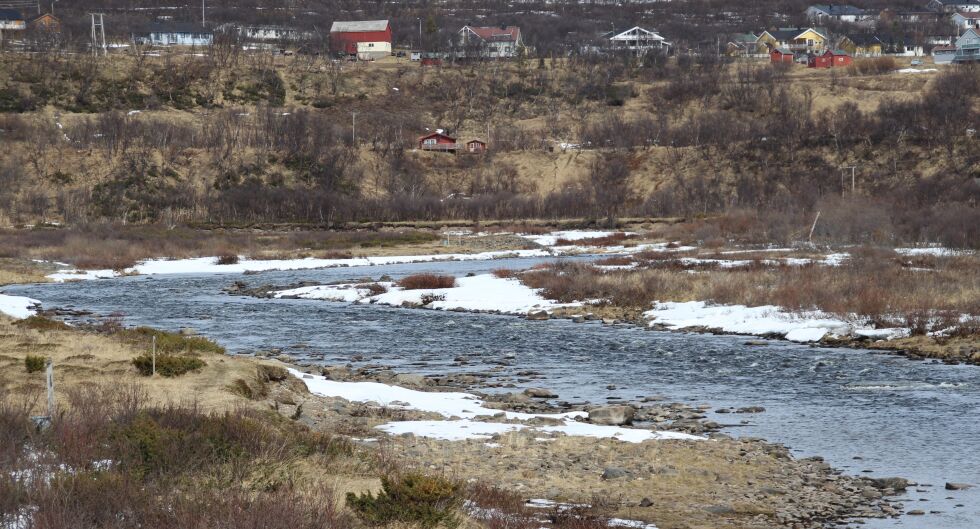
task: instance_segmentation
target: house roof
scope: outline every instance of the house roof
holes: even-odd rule
[[[9,21],[22,21],[26,19],[21,13],[16,10],[12,9],[0,9],[0,20]]]
[[[456,138],[440,132],[435,132],[425,135],[421,136],[417,139],[420,141],[431,138],[437,137],[441,137],[452,140],[452,141],[456,141]]]
[[[460,31],[469,31],[485,41],[504,42],[518,42],[520,35],[520,27],[514,26],[477,27],[466,25]]]
[[[628,35],[630,32],[642,33],[648,38],[655,40],[666,40],[655,31],[646,29],[635,25],[634,27],[623,30],[616,30],[603,34],[602,37],[611,40],[630,40],[634,38]]]
[[[958,12],[953,15],[954,16],[958,15],[960,16],[967,19],[976,19],[980,20],[980,12]]]
[[[730,42],[735,43],[753,43],[758,40],[758,36],[753,33],[740,33],[738,34],[733,34],[731,37]]]
[[[774,52],[779,53],[785,55],[794,55],[794,52],[790,50],[783,48],[778,48],[778,47],[773,49]]]
[[[837,49],[832,49],[834,50],[827,50],[824,55],[829,54],[835,56],[848,56],[850,55],[846,51]]]
[[[210,34],[211,31],[195,22],[165,21],[154,21],[142,27],[142,33],[168,33],[191,34]]]
[[[763,34],[768,34],[779,42],[788,42],[794,40],[807,31],[812,31],[825,38],[827,34],[826,30],[822,28],[807,27],[805,28],[779,28],[777,29],[764,31]]]
[[[858,16],[866,14],[865,10],[849,5],[839,5],[835,4],[821,5],[817,4],[810,7],[810,8],[821,12],[829,16]]]
[[[340,32],[365,32],[386,31],[389,26],[389,20],[372,20],[370,21],[333,21],[330,31],[331,33]]]
[[[861,46],[866,46],[870,45],[881,44],[881,40],[877,35],[869,34],[852,34],[850,35],[846,35],[846,38],[856,45]]]

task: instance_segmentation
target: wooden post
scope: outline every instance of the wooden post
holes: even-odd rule
[[[48,417],[53,417],[55,410],[54,378],[53,365],[53,361],[49,358],[47,362],[46,378],[47,400],[47,413]]]
[[[816,215],[810,230],[809,232],[808,241],[812,243],[812,236],[816,225],[820,215],[820,214],[819,210]]]
[[[152,367],[151,376],[155,376],[155,371],[156,349],[156,339],[155,334],[152,338],[152,350],[151,354],[152,362]]]

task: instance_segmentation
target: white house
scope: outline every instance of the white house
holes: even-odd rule
[[[314,33],[309,31],[303,31],[288,27],[269,25],[241,26],[228,23],[218,27],[218,31],[239,35],[243,40],[272,42],[279,41],[294,41],[314,38]]]
[[[523,45],[520,27],[514,26],[476,27],[467,25],[459,30],[459,39],[463,50],[463,55],[473,55],[477,57],[492,58],[513,58],[522,53]]]
[[[956,53],[953,62],[956,63],[980,62],[980,29],[970,28],[956,40]]]
[[[980,0],[931,0],[926,7],[932,10],[943,13],[966,12],[980,12]]]
[[[144,31],[132,34],[133,41],[140,44],[147,44],[157,46],[210,46],[213,41],[213,33],[198,24],[185,22],[156,22],[147,27]]]
[[[869,14],[864,10],[850,5],[828,4],[823,5],[813,5],[808,8],[805,13],[810,21],[819,22],[829,20],[834,20],[842,22],[855,23],[869,18]]]
[[[665,38],[654,31],[636,26],[624,31],[615,31],[608,33],[603,36],[608,42],[608,46],[614,50],[627,50],[637,55],[643,55],[652,52],[668,53],[670,45]]]
[[[951,19],[956,26],[958,30],[964,30],[972,28],[980,28],[980,11],[976,12],[960,12],[954,13],[951,17]]]

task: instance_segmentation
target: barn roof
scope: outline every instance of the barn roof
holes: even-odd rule
[[[330,31],[331,33],[342,32],[365,32],[386,31],[389,26],[389,20],[372,20],[370,21],[333,21]]]
[[[463,27],[461,31],[469,30],[470,31],[485,41],[508,42],[517,42],[520,35],[520,28],[516,26],[477,27],[467,25]]]

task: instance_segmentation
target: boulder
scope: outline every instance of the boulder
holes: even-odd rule
[[[891,477],[887,478],[873,478],[869,480],[872,486],[878,489],[891,489],[895,491],[904,491],[910,484],[908,479],[897,477]]]
[[[603,472],[601,478],[604,480],[611,480],[615,479],[622,478],[628,475],[628,471],[624,469],[617,467],[607,467]]]
[[[648,498],[644,497],[644,498],[640,500],[639,505],[641,507],[651,507],[653,504],[652,500]]]
[[[945,489],[954,491],[970,489],[974,486],[970,484],[962,483],[947,482],[945,485]]]
[[[396,384],[400,385],[423,386],[427,385],[428,383],[427,379],[421,375],[408,373],[396,374],[393,380]]]
[[[528,320],[537,321],[547,320],[551,317],[548,312],[542,309],[533,309],[528,311],[526,317]]]
[[[552,391],[547,389],[541,388],[529,388],[524,390],[524,394],[530,397],[537,398],[555,398],[559,396]]]
[[[199,333],[193,328],[189,327],[182,327],[184,328],[180,328],[179,333],[182,336],[195,336]]]
[[[618,405],[616,406],[608,406],[596,408],[589,411],[588,418],[589,422],[596,424],[617,426],[631,424],[635,414],[635,410],[632,406]]]

